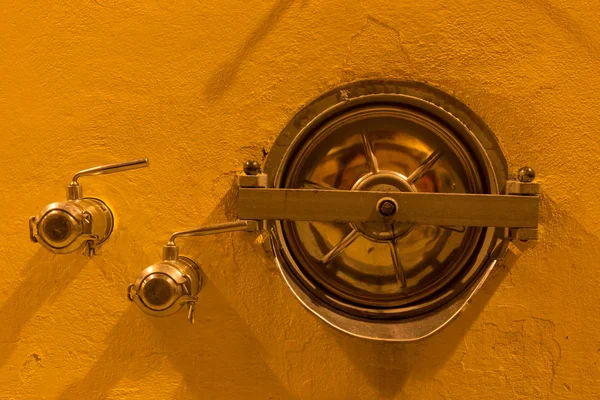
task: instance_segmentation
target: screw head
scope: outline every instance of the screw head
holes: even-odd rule
[[[379,206],[378,210],[381,215],[385,217],[388,217],[396,213],[397,209],[396,205],[393,201],[389,200],[383,200],[379,205]]]
[[[535,178],[535,171],[530,167],[525,166],[518,170],[518,180],[521,182],[532,182]]]
[[[246,175],[256,175],[260,174],[261,170],[260,165],[257,161],[253,160],[248,160],[244,165],[243,170]]]

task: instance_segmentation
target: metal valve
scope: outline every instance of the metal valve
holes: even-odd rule
[[[192,324],[194,320],[194,308],[198,293],[202,285],[202,276],[198,265],[190,259],[185,257],[176,257],[170,260],[166,254],[164,260],[148,267],[141,272],[135,282],[128,287],[128,298],[135,303],[145,312],[154,316],[168,316],[178,311],[184,304],[188,304],[188,318]],[[165,247],[165,253],[169,252]]]
[[[37,216],[31,217],[29,221],[30,237],[32,241],[57,254],[64,254],[73,252],[83,248],[85,253],[90,257],[95,254],[97,247],[106,241],[112,232],[114,225],[114,219],[112,211],[103,201],[97,198],[83,197],[83,191],[78,181],[80,177],[106,174],[119,172],[146,167],[150,164],[146,158],[131,161],[100,166],[80,171],[76,173],[67,188],[67,200],[50,204],[41,210]]]
[[[208,235],[234,231],[253,231],[258,230],[258,225],[253,221],[238,221],[230,223],[225,223],[174,233],[163,249],[163,261],[145,268],[138,276],[135,282],[128,287],[128,299],[139,306],[141,310],[150,315],[163,317],[174,314],[184,305],[188,305],[188,318],[190,323],[194,323],[195,305],[198,294],[202,286],[202,274],[198,265],[192,260],[179,254],[179,249],[175,242],[176,237]]]

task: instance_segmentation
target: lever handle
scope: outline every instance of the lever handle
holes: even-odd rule
[[[121,172],[129,170],[147,167],[149,166],[149,162],[148,158],[143,158],[141,159],[134,160],[118,163],[108,164],[87,169],[77,172],[74,176],[71,184],[78,184],[78,179],[83,176],[93,176],[112,173]]]
[[[57,254],[66,254],[86,246],[88,256],[94,255],[96,248],[107,240],[114,228],[114,216],[108,205],[98,198],[83,198],[83,187],[78,183],[78,179],[83,176],[90,176],[120,172],[140,168],[146,167],[150,164],[147,158],[143,158],[124,162],[104,165],[79,171],[74,176],[72,181],[67,188],[67,200],[62,202],[55,202],[48,205],[35,217],[30,218],[29,223],[30,239],[34,242]]]
[[[118,163],[108,164],[83,170],[76,173],[67,189],[67,196],[68,200],[78,200],[82,198],[82,187],[78,184],[78,179],[83,176],[94,176],[126,171],[150,166],[148,158],[143,158],[141,159],[134,160]]]

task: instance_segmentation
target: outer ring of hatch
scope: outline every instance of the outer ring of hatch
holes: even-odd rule
[[[447,93],[425,83],[395,80],[360,80],[332,89],[303,107],[286,126],[273,144],[265,163],[264,171],[268,176],[268,187],[280,188],[282,176],[295,150],[295,146],[303,141],[321,124],[333,116],[360,105],[383,103],[412,107],[429,114],[446,124],[472,152],[482,170],[479,174],[487,181],[489,193],[493,194],[502,193],[507,179],[507,164],[496,137],[482,119],[463,103]],[[304,306],[331,326],[352,335],[369,339],[389,341],[411,341],[427,337],[440,329],[453,319],[466,305],[481,286],[505,250],[501,240],[503,229],[486,228],[480,251],[469,268],[476,271],[469,285],[442,305],[414,317],[383,320],[370,320],[351,315],[321,299],[295,275],[289,264],[296,263],[293,256],[288,250],[280,221],[267,221],[267,228],[270,234],[276,263],[289,287]]]

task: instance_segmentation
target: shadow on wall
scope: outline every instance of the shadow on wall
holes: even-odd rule
[[[439,332],[423,340],[410,343],[379,342],[357,338],[337,331],[335,336],[340,348],[345,350],[359,371],[361,370],[373,387],[378,389],[382,399],[395,399],[410,376],[417,379],[426,379],[435,374],[447,361],[453,354],[467,332],[491,299],[494,293],[509,273],[519,257],[524,247],[519,249],[509,250],[502,265],[497,265],[480,290],[474,297],[464,312]]]
[[[241,64],[251,53],[260,42],[264,39],[294,2],[296,0],[279,0],[266,16],[262,20],[249,35],[241,47],[237,50],[232,58],[220,66],[217,70],[208,80],[203,90],[205,98],[209,100],[215,100],[221,97],[222,93],[229,88],[239,70]]]
[[[356,338],[331,329],[341,349],[344,349],[355,364],[357,370],[362,371],[373,387],[379,388],[381,399],[393,399],[397,398],[409,376],[423,381],[435,374],[450,358],[455,352],[457,347],[485,308],[498,288],[509,274],[523,252],[533,246],[541,246],[544,254],[552,258],[552,251],[563,252],[564,250],[555,246],[553,241],[549,240],[544,241],[544,237],[558,237],[564,234],[565,226],[584,235],[593,235],[574,218],[567,213],[548,193],[542,192],[540,215],[540,224],[542,228],[542,235],[540,243],[517,243],[509,248],[503,263],[495,268],[479,292],[474,297],[472,302],[458,318],[438,333],[428,338],[418,342],[402,344],[368,341]],[[579,254],[597,250],[588,248],[588,242],[584,240],[571,241],[572,253]],[[593,282],[593,277],[579,277],[582,281]],[[550,375],[554,373],[554,361],[551,362]],[[534,378],[539,378],[538,371],[535,371]],[[593,269],[589,269],[590,275],[594,274]],[[552,389],[552,379],[548,383]],[[528,368],[539,367],[533,365]]]
[[[221,399],[250,398],[260,398],[295,399],[282,385],[262,359],[260,345],[232,308],[207,277],[196,309],[196,325],[189,324],[183,312],[168,318],[157,318],[144,314],[132,303],[105,339],[109,345],[93,366],[81,380],[69,385],[57,399],[86,399],[93,393],[95,398],[109,397],[111,390],[125,375],[139,379],[150,373],[161,369],[161,365],[167,362],[178,370],[183,379],[175,394],[177,399],[200,399],[207,393],[222,395]],[[171,383],[172,376],[166,375],[165,384]]]
[[[56,255],[44,249],[38,249],[23,271],[25,276],[21,283],[14,291],[10,298],[6,300],[0,309],[0,368],[8,360],[15,349],[20,338],[20,334],[22,329],[44,303],[48,301],[55,301],[77,276],[90,259],[83,256],[78,252],[66,255]]]
[[[548,0],[512,0],[526,7],[534,6],[549,18],[552,23],[557,26],[567,34],[572,37],[574,41],[586,50],[588,54],[597,60],[600,59],[600,44],[591,36],[581,28],[574,18],[570,16],[568,12],[554,5]]]
[[[153,372],[161,371],[160,378],[167,384],[172,384],[173,375],[161,372],[174,367],[183,378],[171,397],[179,399],[201,399],[208,393],[214,399],[260,398],[265,399],[296,400],[264,361],[262,346],[242,319],[205,273],[203,285],[196,307],[196,324],[188,323],[185,310],[165,318],[158,318],[145,314],[132,303],[104,340],[108,346],[91,368],[82,379],[68,386],[57,398],[61,400],[89,398],[90,394],[94,394],[94,398],[110,398],[111,392],[124,377],[139,379]],[[223,212],[230,220],[235,218],[237,203],[237,185],[233,184],[231,188],[206,220],[205,225],[223,219]],[[236,241],[245,236],[244,231],[229,234]],[[193,259],[198,261],[203,257],[185,252]],[[133,387],[127,395],[133,396],[138,389]],[[190,225],[181,229],[192,228],[195,224],[190,221]],[[119,388],[118,392],[122,394],[124,389]],[[170,365],[162,367],[166,362]]]
[[[205,274],[204,286],[200,294],[196,309],[196,325],[190,325],[184,312],[165,318],[156,318],[145,314],[132,303],[106,337],[107,348],[83,378],[67,387],[57,399],[88,398],[91,392],[98,398],[109,397],[114,387],[125,377],[139,379],[154,372],[168,370],[172,365],[183,379],[171,395],[178,399],[197,399],[209,392],[214,399],[250,398],[299,399],[299,388],[289,382],[284,384],[281,377],[271,370],[263,356],[268,353],[238,312]],[[504,265],[497,267],[465,312],[441,332],[423,341],[406,344],[378,342],[356,338],[340,332],[322,322],[322,329],[315,323],[319,347],[334,339],[342,351],[347,353],[356,370],[363,374],[382,399],[395,399],[410,375],[418,379],[425,379],[435,374],[455,351],[467,331],[487,304],[518,258],[517,253],[508,253]],[[337,360],[331,360],[331,352],[313,352],[303,345],[300,370],[311,375],[310,366],[322,363],[335,367]],[[225,213],[230,221],[235,215],[235,185],[221,201],[207,220],[211,222]],[[230,233],[232,241],[250,241],[245,232]],[[172,386],[172,376],[161,372],[156,381],[157,386],[161,380]],[[279,332],[270,332],[268,340],[285,340]],[[342,371],[319,369],[320,373],[337,374]],[[320,385],[327,376],[319,376],[315,384]],[[286,362],[293,363],[295,359],[285,353]],[[256,307],[269,307],[257,299]],[[194,260],[202,258],[197,254],[190,254]],[[284,344],[278,342],[277,348],[284,349]],[[319,398],[318,392],[307,391]],[[134,387],[130,395],[139,389]],[[288,391],[293,388],[294,395]]]

